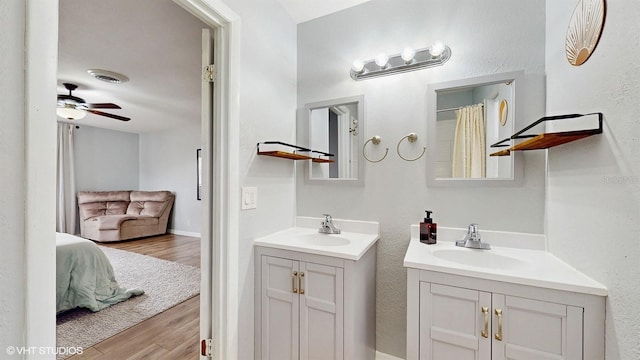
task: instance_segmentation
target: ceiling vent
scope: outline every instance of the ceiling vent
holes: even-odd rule
[[[108,83],[117,84],[123,83],[129,81],[128,77],[122,74],[106,70],[96,69],[90,69],[86,71],[92,76],[97,79]]]

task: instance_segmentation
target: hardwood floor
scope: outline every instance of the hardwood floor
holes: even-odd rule
[[[160,360],[199,360],[199,295],[177,305],[155,316],[93,346],[83,350],[83,354],[70,357],[69,360],[120,360],[128,359],[137,360],[141,359]],[[114,243],[98,244],[110,247],[155,257],[196,267],[200,267],[200,239],[198,238],[168,234],[159,236],[136,240]]]

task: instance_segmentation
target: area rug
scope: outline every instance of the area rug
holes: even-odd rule
[[[199,294],[200,284],[200,269],[194,267],[139,254],[100,246],[113,265],[117,282],[125,288],[140,288],[144,290],[144,294],[114,305],[95,313],[85,309],[76,309],[65,312],[57,316],[57,347],[80,347],[86,349],[116,334]],[[66,358],[59,355],[58,359]]]

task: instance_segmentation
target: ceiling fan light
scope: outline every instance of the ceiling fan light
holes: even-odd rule
[[[99,80],[110,83],[118,84],[130,81],[128,77],[122,74],[111,71],[99,69],[90,69],[86,71],[93,77]]]
[[[67,105],[62,107],[57,107],[56,111],[57,115],[58,116],[68,120],[78,120],[84,118],[86,115],[86,111],[79,110],[77,109],[72,105],[71,106]]]

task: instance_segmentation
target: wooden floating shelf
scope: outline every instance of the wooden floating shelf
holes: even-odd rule
[[[545,117],[535,122],[519,132],[510,137],[492,145],[492,147],[508,146],[503,144],[510,140],[528,138],[528,139],[512,146],[507,149],[492,153],[490,156],[509,156],[512,151],[520,151],[546,149],[581,139],[583,138],[602,133],[602,113],[583,114],[575,114]],[[537,134],[539,135],[523,135],[524,132],[545,121],[572,119],[589,115],[598,115],[598,126],[590,129]]]
[[[312,162],[317,163],[334,163],[335,161],[335,160],[319,158],[314,158],[313,157]]]
[[[265,141],[257,144],[257,155],[268,156],[283,158],[294,160],[312,160],[312,162],[321,163],[332,163],[336,161],[334,160],[317,157],[315,158],[308,155],[303,155],[296,152],[295,151],[314,153],[329,157],[333,157],[333,154],[327,153],[298,146],[277,141]],[[259,150],[261,145],[272,145],[277,148],[286,147],[295,149],[293,152],[289,151],[275,150],[263,151]]]
[[[308,160],[313,158],[311,157],[306,155],[302,155],[294,153],[287,152],[281,151],[266,151],[262,152],[259,152],[256,154],[261,155],[276,157],[289,159],[294,160]]]

